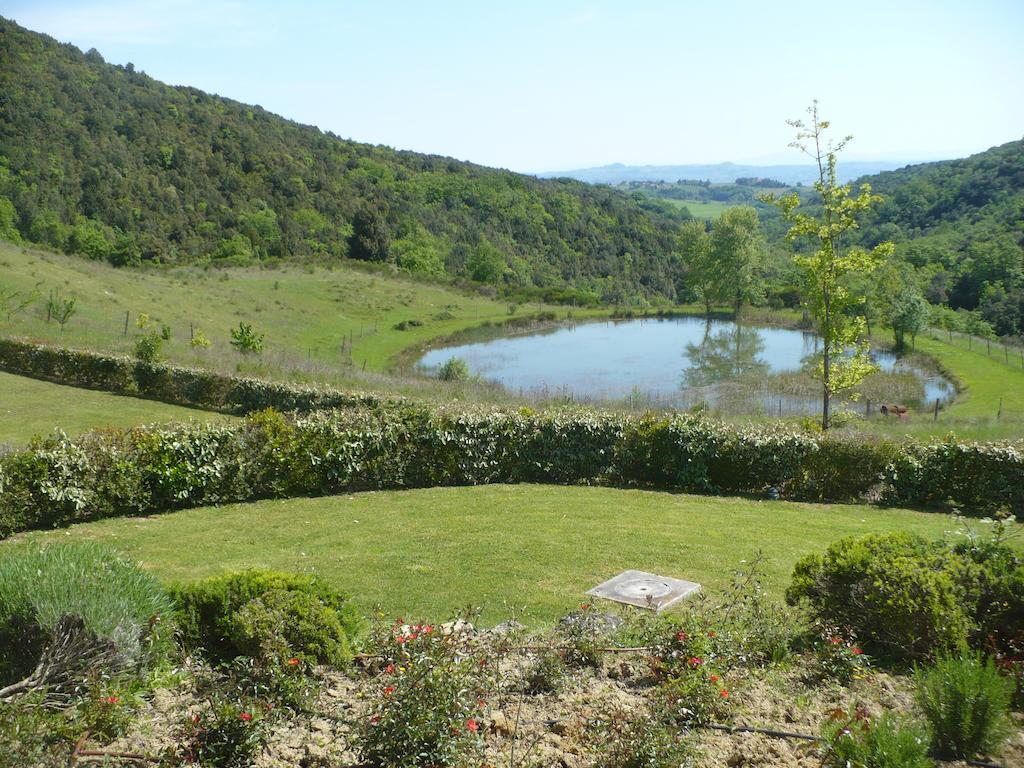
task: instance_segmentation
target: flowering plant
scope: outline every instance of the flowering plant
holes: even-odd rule
[[[465,648],[458,634],[444,634],[428,624],[408,624],[398,619],[380,648],[385,660],[377,681],[379,688],[362,724],[357,746],[363,761],[370,764],[402,767],[427,765],[444,766],[465,763],[473,752],[482,755],[483,716],[486,711],[483,666]]]
[[[823,676],[833,678],[840,682],[845,683],[864,677],[870,669],[870,659],[848,632],[829,626],[822,626],[815,644],[818,666]]]

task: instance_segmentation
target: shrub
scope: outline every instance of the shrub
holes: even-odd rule
[[[1003,521],[995,521],[993,534],[988,538],[974,537],[955,546],[952,552],[958,557],[956,577],[965,590],[965,603],[973,620],[972,643],[973,647],[984,647],[998,654],[1003,654],[1024,642],[1024,560],[1020,554],[1004,543],[1005,527]]]
[[[107,647],[101,660],[106,669],[141,669],[169,649],[173,604],[156,579],[110,549],[94,542],[70,541],[45,545],[29,542],[8,545],[0,553],[0,683],[10,682],[23,676],[34,668],[45,645],[65,616],[77,617],[81,623],[77,632],[85,632]]]
[[[651,718],[640,718],[614,712],[591,723],[597,745],[597,757],[593,768],[677,768],[688,763],[688,759],[692,757],[693,750],[678,732]]]
[[[939,658],[934,666],[916,671],[917,700],[932,729],[932,748],[937,757],[944,759],[971,759],[982,753],[996,753],[1011,730],[1009,710],[1015,687],[1012,680],[1000,674],[993,662],[975,654],[968,654],[958,658],[949,656]]]
[[[254,701],[240,701],[218,694],[211,697],[207,707],[187,721],[180,734],[180,755],[170,755],[171,759],[179,757],[188,763],[195,763],[216,768],[245,768],[251,765],[253,759],[265,740],[268,724],[265,709]]]
[[[162,347],[164,340],[161,336],[155,333],[150,333],[136,337],[134,348],[135,357],[141,362],[153,364],[159,362],[161,358]]]
[[[349,643],[361,630],[362,620],[347,598],[314,576],[257,570],[214,577],[173,588],[172,593],[179,609],[182,640],[187,649],[203,648],[213,659],[224,660],[258,650],[260,633],[266,632],[266,640],[284,642],[295,653],[319,662],[341,666],[351,659]],[[277,619],[287,623],[272,626]]]
[[[727,716],[730,693],[722,676],[711,669],[698,657],[692,657],[688,662],[692,667],[679,669],[659,685],[655,695],[657,703],[664,717],[675,723],[706,723],[719,721]]]
[[[264,497],[329,494],[356,490],[502,482],[539,482],[640,485],[708,493],[759,493],[773,486],[789,494],[841,500],[878,490],[879,477],[857,475],[862,462],[847,461],[851,452],[827,446],[820,439],[782,426],[741,428],[694,414],[642,418],[569,406],[536,413],[528,409],[418,405],[369,395],[314,390],[167,366],[46,348],[0,339],[0,361],[14,360],[14,370],[196,406],[248,413],[268,408],[306,413],[288,418],[259,416],[231,425],[178,425],[104,431],[73,440],[57,436],[37,441],[26,450],[0,455],[0,537],[21,530],[127,514],[148,514],[212,503],[250,501]],[[1024,465],[1024,453],[1007,446],[997,456],[969,452],[960,469],[968,472],[976,459],[981,471],[1014,476]],[[1024,493],[1022,485],[997,485],[994,500],[1011,508]],[[956,494],[960,485],[940,475],[932,482]],[[844,478],[809,482],[828,475],[815,461]]]
[[[818,667],[823,677],[831,678],[845,684],[864,676],[870,667],[869,657],[863,652],[858,643],[841,630],[833,627],[821,627],[814,645]]]
[[[558,690],[567,672],[565,661],[560,654],[552,651],[546,651],[537,657],[526,670],[524,676],[524,688],[527,693],[533,695],[554,693]]]
[[[250,656],[294,654],[296,658],[342,666],[352,659],[345,628],[336,611],[322,602],[320,598],[310,593],[284,589],[274,589],[248,602],[230,616],[228,634],[236,648],[244,655]]]
[[[939,651],[966,647],[970,620],[962,604],[963,590],[947,568],[948,553],[943,547],[906,534],[878,534],[841,540],[827,549],[824,556],[810,555],[798,562],[785,598],[792,605],[802,602],[809,604],[813,616],[820,624],[848,628],[877,654],[896,660],[921,659]]]
[[[382,649],[388,662],[381,680],[380,694],[371,704],[357,739],[357,748],[363,762],[369,765],[396,768],[482,764],[482,715],[485,706],[481,666],[476,660],[460,653],[458,634],[443,635],[424,625],[412,627],[396,624],[389,643]],[[474,753],[478,760],[469,759]]]
[[[908,721],[903,721],[888,713],[878,718],[868,718],[864,710],[856,710],[851,713],[836,711],[822,729],[822,739],[825,744],[825,755],[821,764],[836,768],[932,768],[933,764],[928,755],[928,736],[925,730]]]
[[[255,331],[251,324],[240,322],[238,329],[230,329],[230,343],[236,350],[242,354],[254,354],[258,355],[262,353],[264,345],[265,334]]]
[[[437,375],[440,380],[445,381],[464,381],[468,380],[470,374],[468,365],[462,358],[452,357],[440,366]]]

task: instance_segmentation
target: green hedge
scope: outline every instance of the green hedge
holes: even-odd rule
[[[631,485],[705,493],[761,493],[773,486],[788,498],[840,501],[874,499],[914,506],[952,502],[971,515],[1008,509],[1020,516],[1024,513],[1024,447],[1021,443],[920,445],[814,436],[783,426],[737,427],[686,413],[657,419],[581,409],[534,412],[527,409],[439,409],[406,404],[387,407],[323,411],[287,418],[273,411],[254,413],[238,424],[153,426],[95,432],[74,440],[60,435],[36,440],[26,449],[0,456],[0,535],[112,516],[150,514],[207,504],[364,490],[514,482]]]
[[[243,414],[268,408],[284,411],[309,411],[335,408],[376,406],[396,399],[369,393],[351,393],[269,382],[260,379],[229,376],[208,371],[155,363],[147,363],[121,356],[105,355],[89,351],[45,346],[21,340],[0,338],[0,370],[81,387],[137,396],[197,408]]]

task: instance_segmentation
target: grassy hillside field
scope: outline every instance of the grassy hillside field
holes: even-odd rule
[[[214,270],[191,268],[153,271],[117,269],[81,258],[58,255],[0,242],[0,268],[5,286],[28,292],[38,286],[40,299],[10,322],[0,316],[0,334],[25,336],[48,342],[130,354],[137,331],[136,318],[144,312],[156,323],[171,326],[172,342],[165,348],[168,358],[180,363],[234,367],[253,362],[241,358],[229,344],[229,331],[243,320],[266,334],[264,358],[310,372],[341,371],[349,367],[380,372],[402,348],[489,321],[508,320],[509,304],[386,273],[377,274],[349,265],[335,269],[290,267],[275,269],[241,268]],[[62,332],[56,322],[46,323],[46,301],[51,289],[77,299],[76,311]],[[213,345],[207,350],[190,347],[190,329],[200,329]],[[517,310],[524,314],[550,308],[532,304]],[[128,332],[124,333],[126,311],[129,315]],[[411,322],[403,331],[394,326]]]
[[[37,289],[40,295],[27,311],[8,319],[0,315],[0,334],[104,351],[132,354],[139,314],[149,314],[155,326],[169,324],[173,338],[164,351],[171,362],[271,378],[321,382],[340,387],[389,391],[421,397],[503,400],[504,394],[487,386],[446,385],[439,381],[386,373],[399,355],[407,364],[417,356],[402,351],[423,347],[433,339],[509,320],[509,304],[432,283],[418,282],[395,274],[377,273],[346,263],[334,269],[306,268],[205,270],[200,268],[146,271],[118,269],[99,263],[0,242],[1,285],[26,292]],[[961,338],[952,343],[938,334],[917,339],[917,350],[932,356],[957,379],[963,390],[955,403],[942,411],[936,423],[929,413],[912,414],[908,421],[874,419],[855,428],[885,436],[942,436],[952,431],[967,439],[999,439],[1024,435],[1024,371],[1016,355],[988,354],[980,344],[969,349]],[[192,412],[120,397],[109,401],[87,391],[73,398],[50,398],[45,401],[62,403],[0,428],[0,440],[21,440],[59,425],[72,433],[99,426],[190,417]],[[240,356],[230,345],[230,330],[244,320],[266,335],[266,350],[260,358]],[[0,392],[0,408],[19,414],[31,410],[33,390],[45,399],[45,385],[25,380],[15,387],[13,381]],[[62,331],[56,322],[46,323],[46,296],[54,290],[77,300],[76,311]],[[517,319],[542,311],[564,318],[570,310],[533,304],[516,308]],[[189,337],[199,330],[212,342],[209,349],[191,347]],[[573,311],[579,320],[607,314],[608,310]],[[786,313],[775,313],[772,322],[787,322]],[[755,310],[747,318],[756,323]]]
[[[71,387],[0,372],[0,443],[23,444],[35,435],[48,434],[58,427],[72,436],[93,429],[107,427],[125,427],[152,422],[222,419],[229,419],[234,417],[152,401]]]
[[[189,580],[253,566],[316,573],[354,595],[363,610],[379,606],[387,614],[442,621],[466,606],[483,607],[483,623],[493,623],[516,614],[538,624],[565,614],[585,598],[585,590],[627,568],[696,580],[713,592],[727,586],[734,570],[763,550],[767,591],[779,599],[797,559],[844,536],[891,529],[937,538],[957,527],[946,515],[862,506],[804,504],[585,487],[498,485],[481,487],[362,493],[328,498],[280,500],[195,509],[146,518],[112,519],[33,536],[53,538],[78,537],[103,540],[139,560],[164,581]]]

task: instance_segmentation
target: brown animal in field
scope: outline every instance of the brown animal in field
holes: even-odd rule
[[[891,404],[884,404],[880,407],[880,411],[883,416],[896,416],[902,420],[906,420],[908,415],[908,409],[905,405]]]

